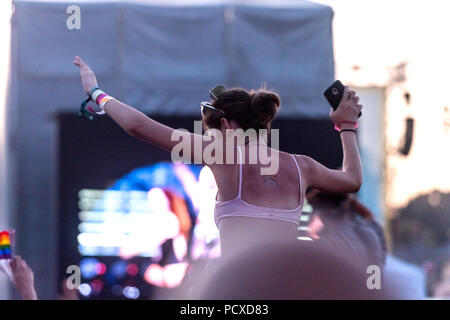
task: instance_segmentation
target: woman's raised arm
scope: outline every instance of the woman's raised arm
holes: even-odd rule
[[[185,131],[173,129],[158,122],[150,118],[143,113],[115,99],[110,99],[104,106],[104,111],[121,127],[131,136],[152,144],[168,151],[172,150],[174,146],[182,140],[186,142],[190,141],[191,149],[191,156],[189,160],[193,160],[194,145],[201,145],[203,150],[205,143],[202,135],[194,134]],[[94,71],[77,55],[74,60],[74,64],[80,67],[80,72],[83,89],[89,96],[91,89],[98,86]]]
[[[334,124],[338,125],[341,131],[340,134],[343,150],[343,159],[342,170],[334,170],[327,168],[318,162],[307,156],[296,156],[303,167],[302,174],[308,186],[314,187],[329,192],[342,192],[346,193],[355,192],[359,190],[362,184],[362,167],[354,128],[357,121],[358,115],[362,108],[362,105],[358,104],[359,99],[354,92],[346,88],[341,102],[338,108],[334,111],[330,110],[330,118]]]

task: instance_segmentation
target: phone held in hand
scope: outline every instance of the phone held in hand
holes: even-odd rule
[[[331,84],[323,93],[325,97],[333,109],[334,110],[336,110],[342,99],[345,88],[345,86],[338,80],[337,80]]]
[[[338,107],[342,99],[344,93],[345,87],[342,83],[341,81],[337,80],[331,84],[323,93],[328,102],[335,111]],[[362,113],[360,112],[358,116],[359,117],[360,117]]]

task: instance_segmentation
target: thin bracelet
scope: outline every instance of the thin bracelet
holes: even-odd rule
[[[339,134],[343,133],[341,132],[346,132],[346,131],[350,132],[350,131],[355,133],[356,135],[356,129],[343,129],[339,131]]]

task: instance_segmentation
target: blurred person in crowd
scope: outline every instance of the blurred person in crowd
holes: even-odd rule
[[[58,300],[79,300],[80,298],[78,293],[78,289],[74,288],[70,288],[67,283],[68,278],[64,278],[61,283],[61,293],[58,294]]]
[[[12,281],[15,288],[22,298],[24,300],[39,300],[35,289],[34,282],[34,273],[25,260],[19,255],[15,255],[10,262],[11,271],[12,275]],[[62,293],[58,295],[58,300],[78,300],[79,298],[77,289],[70,289],[67,285],[67,279],[65,279],[61,282]]]
[[[215,178],[218,189],[215,210],[215,221],[220,233],[222,255],[233,255],[249,246],[278,239],[296,239],[306,188],[313,187],[332,192],[356,192],[362,184],[361,162],[356,137],[357,118],[362,108],[355,92],[346,87],[340,105],[336,110],[330,109],[330,118],[339,131],[344,153],[342,170],[329,169],[306,155],[293,155],[268,147],[266,138],[259,137],[270,132],[271,124],[281,104],[280,98],[276,93],[263,89],[255,91],[247,91],[239,88],[227,89],[217,86],[210,92],[211,102],[201,102],[202,121],[210,136],[189,133],[184,130],[176,130],[151,119],[141,112],[115,99],[99,89],[94,72],[78,55],[74,60],[74,64],[80,68],[82,87],[85,93],[120,126],[130,135],[171,152],[185,161],[194,161],[209,166]],[[257,131],[252,139],[248,137],[236,145],[237,136]],[[262,169],[267,167],[267,157],[271,160],[268,165],[277,169],[271,174],[261,174]]]
[[[448,252],[441,255],[432,262],[430,263],[428,279],[428,283],[429,293],[431,297],[442,299],[450,299],[450,255]],[[447,250],[449,249],[447,246]]]
[[[436,257],[437,251],[450,252],[449,243],[450,245],[450,216],[448,208],[450,207],[450,193],[444,193],[433,191],[429,193],[420,195],[413,199],[405,206],[396,210],[394,218],[390,222],[390,228],[392,236],[393,252],[396,256],[410,263],[420,266],[429,261],[433,261]],[[434,204],[433,201],[439,201]]]
[[[263,300],[301,300],[324,299],[333,300],[356,299],[376,299],[391,298],[389,294],[383,289],[384,285],[380,285],[380,289],[370,288],[367,283],[370,275],[353,264],[350,256],[337,254],[329,242],[311,242],[276,240],[275,241],[250,247],[233,256],[225,257],[209,265],[201,266],[191,274],[190,286],[181,287],[175,299],[186,299]],[[382,283],[381,275],[377,275]]]
[[[308,203],[312,205],[313,209],[309,224],[309,236],[319,242],[326,242],[333,249],[335,253],[352,261],[354,265],[362,270],[366,270],[370,266],[379,266],[382,271],[383,279],[391,298],[396,299],[425,299],[425,277],[422,271],[417,267],[388,254],[386,241],[382,228],[375,220],[370,210],[356,199],[353,194],[344,194],[328,193],[317,190],[311,190],[307,195]]]
[[[309,236],[320,241],[330,241],[337,251],[342,251],[353,257],[352,261],[358,261],[363,262],[365,266],[372,265],[383,266],[387,255],[387,247],[386,242],[382,228],[375,220],[373,215],[370,210],[356,199],[353,194],[335,193],[328,193],[313,188],[306,196],[309,204],[313,207],[313,211],[310,217],[309,230]]]
[[[395,299],[402,300],[421,300],[426,298],[426,278],[425,274],[421,268],[415,265],[398,258],[398,257],[388,254],[386,258],[385,266],[383,271],[383,275],[386,280],[386,282],[389,286],[388,290],[395,295]]]
[[[15,255],[11,261],[10,264],[13,277],[13,282],[14,286],[20,295],[24,300],[37,300],[37,296],[36,291],[34,285],[34,274],[33,272],[24,259],[22,259],[20,255]]]

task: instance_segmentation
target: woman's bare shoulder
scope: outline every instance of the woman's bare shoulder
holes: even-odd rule
[[[314,165],[315,160],[308,156],[301,154],[293,154],[298,163],[304,168],[306,169],[312,167],[310,166]]]

